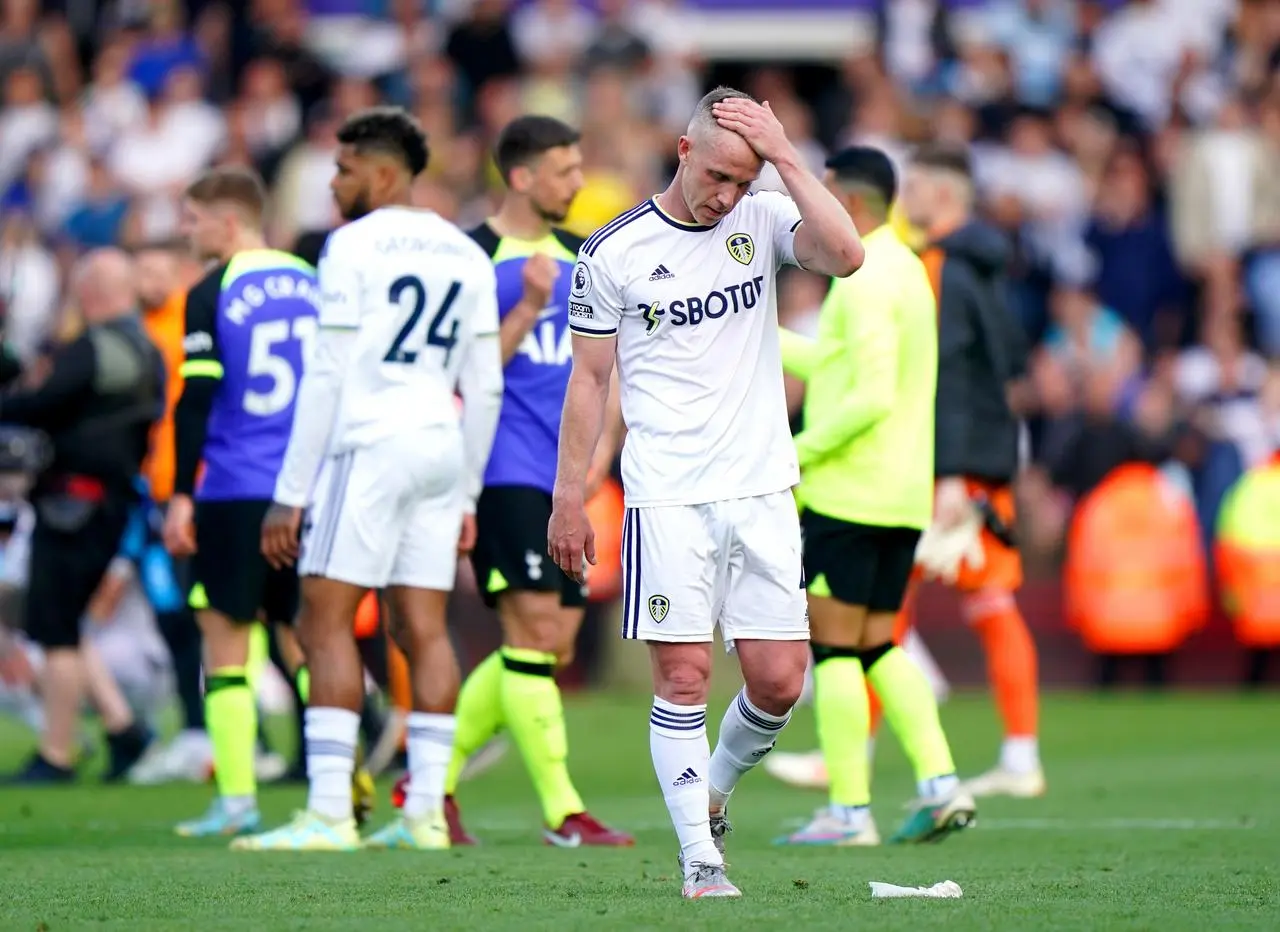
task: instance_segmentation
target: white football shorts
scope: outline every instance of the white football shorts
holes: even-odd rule
[[[794,498],[790,489],[761,496],[702,504],[627,508],[624,519],[622,550],[623,583],[623,638],[663,642],[712,642],[717,624],[729,652],[737,639],[782,640],[808,640],[809,630],[801,553],[800,527]]]
[[[314,575],[371,588],[395,585],[449,592],[454,588],[458,558],[456,548],[463,520],[465,471],[462,435],[456,427],[440,427],[333,454],[325,460],[304,524],[299,563],[299,576]]]

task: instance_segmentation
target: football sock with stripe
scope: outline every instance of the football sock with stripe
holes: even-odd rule
[[[556,659],[555,654],[507,647],[500,649],[502,664],[500,687],[502,718],[520,750],[540,800],[547,826],[557,830],[567,816],[583,812],[585,808],[569,775],[567,765],[567,739],[561,695],[554,678]]]
[[[870,721],[868,690],[857,648],[835,647],[813,643],[815,689],[814,702],[818,737],[830,781],[829,797],[834,811],[868,806],[870,801],[869,757],[867,749]]]
[[[474,668],[461,687],[456,704],[456,735],[445,783],[445,795],[452,795],[456,792],[462,771],[468,759],[496,734],[502,725],[502,685],[503,665],[501,653],[495,651]]]
[[[958,784],[950,748],[940,723],[936,698],[926,676],[902,649],[890,643],[862,650],[863,667],[881,702],[885,718],[896,733],[915,771],[920,797],[935,798],[951,793]]]
[[[709,779],[711,753],[706,731],[706,705],[678,705],[654,696],[650,719],[650,746],[655,772],[681,847],[686,876],[693,874],[692,865],[699,863],[718,865],[724,861],[712,841],[708,811],[710,794]]]
[[[308,780],[309,784],[308,809],[333,821],[353,819],[353,801],[351,788],[360,718],[358,713],[345,709],[329,707],[308,707],[306,711],[305,730]]]
[[[730,703],[721,722],[717,744],[709,762],[709,803],[719,809],[732,792],[743,775],[756,766],[763,757],[773,748],[779,733],[789,720],[790,712],[777,716],[759,709],[748,699],[745,686]]]
[[[256,795],[255,746],[257,731],[257,704],[244,667],[224,667],[213,671],[206,679],[205,698],[206,727],[212,744],[216,783],[219,795],[230,805],[234,806],[252,802]]]
[[[410,778],[403,812],[406,818],[416,819],[442,812],[446,773],[453,746],[456,727],[455,715],[420,712],[410,712],[407,721],[407,747]]]

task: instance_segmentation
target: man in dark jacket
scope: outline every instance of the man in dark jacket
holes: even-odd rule
[[[1035,796],[1045,792],[1037,741],[1038,694],[1036,650],[1013,596],[1022,583],[1022,563],[1010,531],[1015,521],[1013,482],[1019,463],[1019,421],[1011,404],[1026,373],[1027,341],[1006,301],[1006,267],[1011,250],[1001,233],[973,219],[974,183],[966,150],[940,146],[923,148],[914,155],[906,173],[901,205],[909,221],[925,232],[929,244],[923,256],[939,296],[939,369],[937,385],[934,524],[922,541],[917,561],[926,574],[941,578],[961,591],[964,616],[980,635],[987,656],[989,673],[1006,730],[999,766],[965,785],[973,795]]]
[[[132,262],[120,250],[104,249],[86,255],[73,272],[72,289],[86,326],[81,336],[54,351],[47,376],[37,387],[19,389],[0,397],[0,423],[32,428],[50,440],[49,461],[40,465],[30,497],[37,513],[32,538],[25,616],[28,636],[45,650],[46,662],[40,690],[45,702],[46,724],[39,751],[19,779],[31,782],[57,782],[73,779],[75,728],[84,695],[85,672],[80,650],[80,624],[89,603],[119,548],[136,493],[133,484],[147,450],[150,430],[164,408],[163,360],[138,323]],[[112,757],[107,777],[118,778],[142,755],[149,738],[135,723],[108,737]]]

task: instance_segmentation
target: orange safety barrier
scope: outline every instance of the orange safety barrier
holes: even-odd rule
[[[1093,653],[1115,655],[1167,653],[1177,648],[1190,633],[1206,624],[1210,613],[1207,567],[1192,503],[1150,465],[1128,464],[1115,470],[1079,504],[1069,532],[1063,583],[1064,613],[1068,624],[1081,635],[1086,647]]]

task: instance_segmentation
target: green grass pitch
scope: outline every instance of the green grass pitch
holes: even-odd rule
[[[105,789],[91,783],[51,790],[0,789],[0,930],[307,930],[462,930],[739,929],[1010,930],[1280,930],[1280,705],[1273,695],[1051,696],[1045,702],[1042,731],[1050,792],[1040,801],[993,800],[981,805],[976,829],[935,846],[867,849],[782,849],[770,840],[824,802],[821,794],[791,790],[758,773],[748,776],[735,798],[729,856],[741,901],[683,902],[677,890],[674,839],[649,765],[646,697],[592,694],[569,700],[572,767],[587,802],[600,817],[638,832],[633,850],[553,849],[540,845],[537,807],[516,754],[461,789],[463,811],[484,847],[441,854],[233,855],[221,841],[189,842],[171,835],[171,823],[202,810],[210,790],[193,786]],[[943,714],[961,771],[972,774],[994,762],[998,735],[988,699],[961,695],[944,706]],[[882,736],[875,772],[876,814],[883,834],[893,830],[913,783],[893,738]],[[960,900],[870,900],[868,880],[925,886],[949,878],[965,890]],[[303,802],[301,787],[266,789],[263,812],[273,824]],[[811,711],[802,710],[781,740],[783,749],[806,749],[814,739]],[[0,724],[3,765],[15,765],[30,746],[25,737]],[[388,814],[385,786],[374,824]]]

